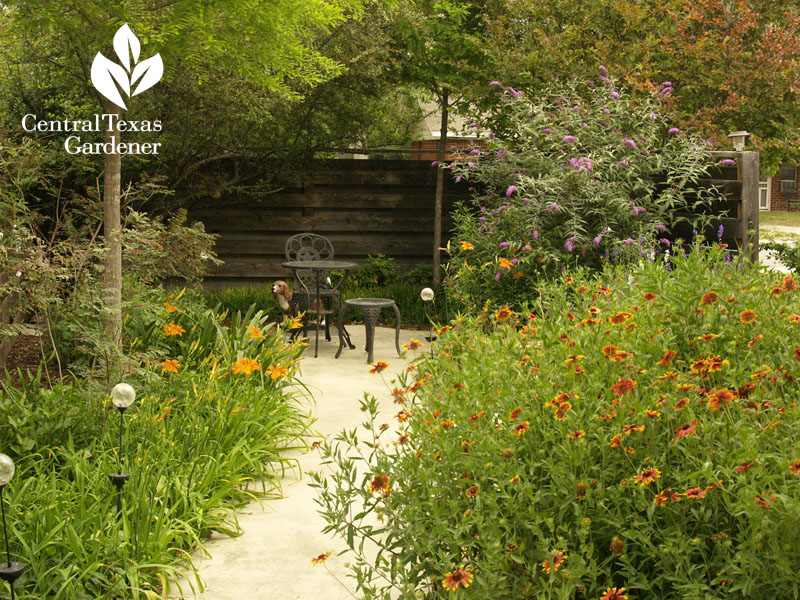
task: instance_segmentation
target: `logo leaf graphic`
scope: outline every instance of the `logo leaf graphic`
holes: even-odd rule
[[[163,61],[158,52],[156,55],[140,62],[135,66],[131,75],[131,85],[135,84],[137,80],[141,77],[141,81],[131,95],[134,96],[148,89],[157,83],[161,78],[163,74]]]
[[[107,99],[126,110],[126,105],[117,88],[117,84],[128,95],[130,95],[130,88],[127,74],[121,66],[111,61],[98,52],[94,59],[91,70],[91,80],[97,90]]]
[[[140,51],[140,43],[138,39],[126,23],[116,31],[116,33],[113,39],[113,47],[122,64],[129,73],[131,70],[131,54],[133,64],[137,64]]]
[[[127,109],[120,90],[127,96],[136,95],[148,89],[157,83],[163,75],[164,70],[162,57],[158,54],[139,62],[141,46],[139,41],[128,25],[124,24],[117,31],[113,39],[113,47],[123,66],[111,61],[98,52],[94,59],[91,70],[91,80],[98,91],[106,98],[123,109]],[[130,87],[139,82],[132,95]]]

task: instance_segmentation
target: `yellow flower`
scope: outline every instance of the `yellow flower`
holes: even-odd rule
[[[182,327],[172,322],[170,324],[162,326],[164,331],[165,336],[175,336],[173,335],[181,336],[186,331]]]
[[[507,259],[503,257],[498,258],[499,265],[500,267],[506,269],[510,269],[513,267],[513,263]]]
[[[460,248],[462,251],[473,250],[474,248],[473,244],[467,241],[460,241]]]
[[[299,315],[292,317],[287,317],[285,322],[290,330],[301,328],[303,325],[302,320],[305,313],[300,313]]]
[[[233,374],[238,374],[242,373],[249,377],[253,371],[260,370],[261,366],[259,363],[251,359],[245,357],[239,360],[234,363],[233,370]]]
[[[312,564],[316,565],[324,562],[329,558],[332,553],[331,552],[327,552],[319,555],[318,556],[311,559]]]
[[[248,325],[246,328],[250,333],[250,339],[260,339],[264,338],[263,333],[260,328]]]
[[[264,370],[270,374],[272,379],[275,380],[281,377],[285,377],[289,373],[289,369],[280,365],[271,365]]]
[[[177,374],[179,369],[180,365],[179,361],[172,359],[166,359],[160,363],[162,370],[162,374],[169,372]]]

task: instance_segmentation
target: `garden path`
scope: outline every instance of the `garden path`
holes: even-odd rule
[[[216,534],[204,545],[211,557],[196,551],[192,559],[205,583],[205,591],[198,593],[192,590],[186,578],[179,582],[186,599],[205,600],[344,600],[354,597],[337,579],[353,590],[353,582],[347,576],[347,555],[336,556],[346,545],[340,540],[320,532],[326,523],[320,515],[308,473],[321,469],[319,453],[315,450],[310,452],[293,451],[286,456],[297,460],[303,473],[287,472],[282,479],[283,498],[248,505],[237,513],[243,534],[235,539]],[[356,324],[350,328],[356,350],[344,350],[339,359],[334,359],[338,344],[321,341],[318,359],[307,350],[301,364],[299,377],[314,396],[314,401],[307,401],[309,410],[317,420],[313,429],[330,440],[344,428],[352,429],[361,425],[364,416],[358,405],[365,391],[379,399],[382,414],[386,421],[399,410],[393,403],[387,383],[409,363],[399,358],[394,347],[395,333],[393,328],[376,328],[374,360],[384,360],[391,366],[381,375],[370,374],[364,351],[364,328]],[[401,345],[413,338],[424,340],[424,332],[404,330],[401,334]],[[333,552],[324,565],[312,565],[310,559],[328,551]],[[170,597],[179,599],[180,593],[174,584]],[[411,360],[417,353],[409,352],[406,358]]]
[[[797,244],[800,237],[800,227],[773,225],[766,226],[762,225],[760,228],[760,236],[762,241],[770,241],[785,242],[791,244]],[[771,269],[783,272],[788,272],[789,270],[773,256],[773,252],[761,249],[759,258],[760,262],[764,264]]]

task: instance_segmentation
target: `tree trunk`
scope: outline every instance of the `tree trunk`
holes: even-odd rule
[[[440,134],[437,158],[437,174],[434,213],[433,267],[433,285],[438,286],[441,282],[441,259],[440,250],[442,243],[442,208],[443,202],[444,168],[445,153],[447,140],[448,114],[448,91],[443,87],[441,99],[441,117]]]
[[[106,123],[105,143],[113,142],[113,151],[104,155],[104,190],[103,194],[105,254],[103,282],[105,297],[105,305],[102,319],[104,335],[119,345],[121,338],[121,315],[122,257],[120,236],[121,224],[120,204],[121,188],[121,156],[115,149],[122,139],[118,128],[118,119],[114,118],[112,123]],[[104,102],[104,112],[119,117],[120,113],[119,108],[111,102]]]

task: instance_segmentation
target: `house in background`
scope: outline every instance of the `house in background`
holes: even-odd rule
[[[412,127],[412,152],[410,156],[412,160],[428,160],[433,161],[437,159],[438,146],[441,135],[441,110],[436,102],[420,102],[419,104],[424,116]],[[485,147],[485,143],[475,135],[471,137],[463,132],[469,131],[469,119],[451,112],[448,115],[447,147],[446,160],[451,160],[462,158],[472,149],[476,147]]]
[[[772,178],[760,181],[759,186],[759,210],[764,211],[777,211],[800,210],[800,197],[797,192],[800,188],[798,165],[784,164]]]

